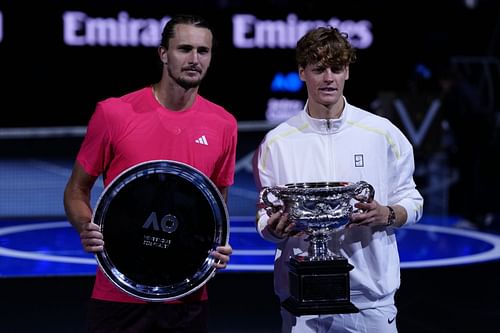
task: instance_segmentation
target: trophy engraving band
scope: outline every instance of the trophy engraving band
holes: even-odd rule
[[[203,286],[215,274],[214,259],[210,254],[218,246],[227,244],[229,236],[229,217],[224,199],[212,181],[197,169],[184,163],[167,160],[154,160],[138,164],[124,171],[107,186],[99,198],[91,220],[99,226],[104,238],[104,251],[97,253],[95,257],[100,268],[113,284],[128,294],[143,300],[155,302],[174,300],[190,294]]]

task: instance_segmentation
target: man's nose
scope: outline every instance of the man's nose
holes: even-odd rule
[[[189,57],[188,59],[190,63],[199,63],[199,54],[196,50],[192,50],[189,55]]]

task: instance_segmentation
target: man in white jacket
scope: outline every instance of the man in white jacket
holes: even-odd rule
[[[355,51],[350,44],[346,34],[330,27],[320,27],[306,33],[297,43],[296,56],[300,78],[307,86],[308,100],[303,111],[269,131],[257,150],[254,160],[254,170],[257,185],[261,188],[292,183],[341,181],[346,182],[366,181],[375,188],[374,200],[365,203],[359,202],[354,206],[361,211],[352,215],[348,224],[333,236],[333,241],[340,245],[340,252],[354,268],[350,272],[350,299],[360,311],[355,313],[295,316],[282,307],[282,332],[346,332],[397,333],[395,295],[400,285],[400,262],[395,234],[395,229],[418,222],[422,215],[424,201],[413,180],[414,164],[413,148],[401,131],[388,120],[349,104],[343,94],[344,85],[349,76],[349,66],[356,58]],[[263,204],[258,206],[257,223],[258,232],[264,239],[276,243],[275,272],[275,291],[282,302],[290,296],[287,260],[294,255],[307,253],[308,245],[305,235],[296,232],[286,213],[279,211],[268,215]]]

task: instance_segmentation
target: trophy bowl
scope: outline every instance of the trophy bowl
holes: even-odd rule
[[[288,262],[290,287],[290,296],[281,304],[286,309],[296,316],[314,314],[350,313],[359,312],[358,308],[350,302],[350,286],[349,273],[354,267],[341,255],[339,242],[333,242],[334,248],[328,248],[333,233],[340,231],[348,224],[352,213],[357,211],[354,207],[355,201],[370,202],[374,197],[374,188],[365,181],[354,182],[339,182],[316,182],[292,183],[280,186],[266,187],[260,192],[260,197],[266,208],[268,216],[279,210],[288,213],[288,220],[294,223],[294,231],[303,232],[308,236],[305,240],[309,243],[307,254],[297,254],[292,256]]]
[[[354,211],[353,204],[354,200],[365,202],[373,200],[374,188],[364,180],[356,183],[346,182],[316,182],[292,183],[282,186],[266,187],[261,192],[261,198],[267,208],[267,213],[271,214],[280,209],[289,214],[289,220],[295,223],[294,231],[303,231],[309,235],[308,240],[311,244],[309,256],[300,258],[304,260],[316,260],[333,259],[340,255],[331,253],[327,246],[331,233],[341,230],[349,221],[350,216]],[[274,200],[270,199],[270,195],[274,196]]]

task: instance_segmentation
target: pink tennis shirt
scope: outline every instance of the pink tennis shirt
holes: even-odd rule
[[[235,118],[223,108],[198,95],[190,108],[183,111],[168,110],[156,100],[151,87],[147,87],[117,98],[110,98],[98,103],[88,125],[87,131],[76,159],[91,176],[103,176],[104,187],[123,171],[139,163],[154,160],[174,160],[193,166],[212,180],[217,187],[225,187],[233,185],[237,137],[237,123]],[[127,294],[112,284],[102,271],[98,268],[92,296],[96,299],[124,302],[142,303],[143,301]],[[193,293],[175,302],[184,302],[192,300],[203,300],[208,298],[206,285]]]

